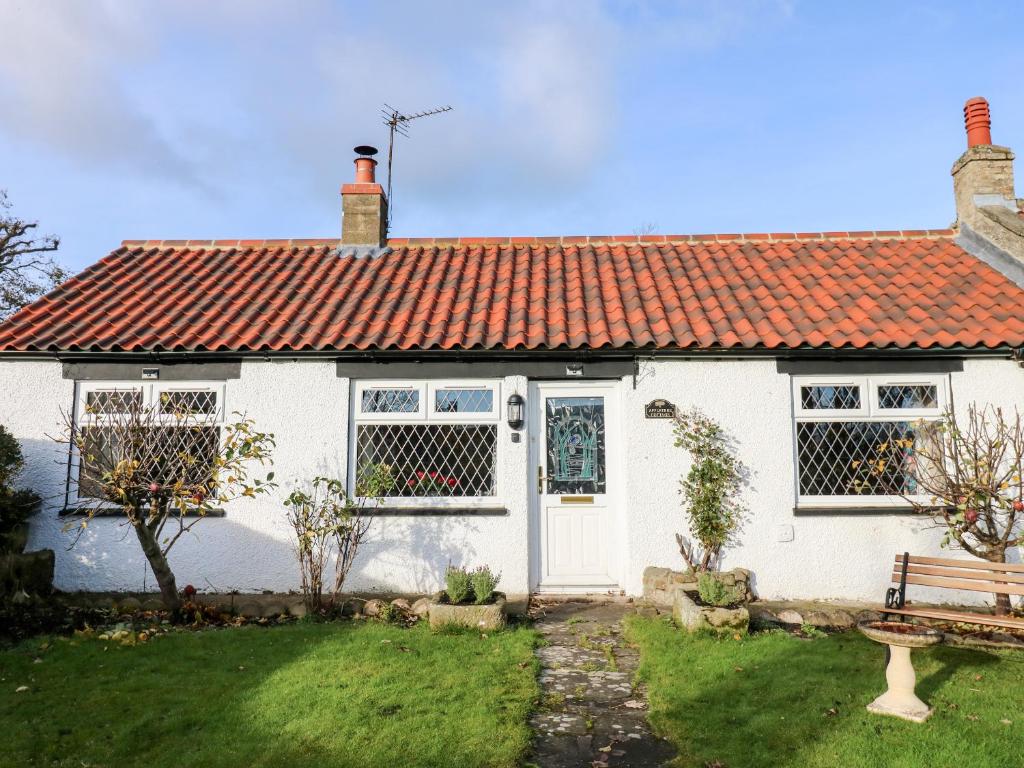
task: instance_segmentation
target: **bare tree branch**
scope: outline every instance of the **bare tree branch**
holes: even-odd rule
[[[929,515],[946,531],[943,546],[954,544],[976,557],[998,563],[1006,561],[1007,551],[1021,543],[1024,532],[1024,424],[1018,411],[1007,417],[1001,408],[972,404],[960,418],[950,409],[939,422],[917,424],[913,447],[915,488],[912,494],[900,493],[917,511]],[[1002,614],[1010,612],[1009,595],[996,595],[996,612]]]
[[[53,235],[36,236],[37,222],[30,222],[17,218],[10,213],[11,205],[5,191],[0,190],[0,320],[46,293],[67,276],[63,269],[51,258],[38,258],[39,254],[54,253],[59,247],[59,239]]]

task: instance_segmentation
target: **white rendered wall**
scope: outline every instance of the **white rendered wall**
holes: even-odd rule
[[[754,473],[746,498],[750,512],[738,546],[726,550],[724,568],[743,567],[753,570],[757,592],[762,598],[829,598],[880,601],[888,584],[893,555],[898,552],[952,557],[965,555],[961,551],[940,549],[941,533],[926,520],[907,515],[879,514],[796,516],[794,456],[789,375],[777,374],[774,360],[674,361],[643,363],[635,392],[630,377],[623,381],[622,390],[628,478],[627,494],[628,568],[623,586],[630,595],[640,593],[642,572],[647,565],[682,568],[682,561],[673,535],[684,530],[679,481],[690,465],[684,450],[673,447],[671,422],[643,419],[643,405],[655,398],[666,398],[683,410],[696,405],[721,423],[738,441],[740,458]],[[963,373],[950,374],[952,394],[958,410],[971,401],[998,404],[1010,409],[1024,401],[1024,371],[1010,360],[965,360]],[[965,601],[963,593],[952,596],[939,590],[922,590],[915,598],[922,601]],[[780,528],[792,526],[793,541],[780,541]]]
[[[684,531],[678,481],[689,465],[685,453],[672,445],[671,422],[643,419],[643,404],[664,397],[684,409],[695,404],[720,421],[739,441],[741,459],[755,472],[746,497],[751,511],[739,545],[727,551],[725,565],[751,568],[761,597],[860,599],[878,601],[885,592],[892,555],[905,549],[918,554],[953,554],[939,548],[940,533],[920,519],[898,515],[794,516],[795,485],[789,376],[777,373],[773,360],[717,361],[643,362],[635,391],[630,376],[620,381],[622,453],[626,476],[622,511],[613,540],[622,586],[630,595],[640,593],[642,571],[649,565],[681,567],[673,534]],[[180,583],[207,589],[252,591],[297,589],[298,581],[281,503],[296,481],[322,474],[344,477],[347,451],[349,381],[336,376],[333,361],[275,362],[243,362],[241,378],[227,381],[226,408],[244,412],[277,438],[274,469],[280,486],[274,497],[232,502],[225,518],[201,521],[193,536],[178,542],[170,557]],[[63,590],[152,590],[156,586],[132,533],[113,519],[95,519],[76,547],[67,552],[71,539],[55,514],[63,505],[67,450],[46,437],[60,432],[61,411],[72,407],[73,382],[62,379],[60,363],[0,361],[0,420],[22,443],[27,463],[23,481],[47,498],[44,510],[33,520],[30,548],[52,547],[57,553],[56,585]],[[510,511],[506,516],[378,517],[351,575],[349,589],[427,592],[438,588],[446,563],[487,564],[503,572],[501,588],[513,594],[529,590],[528,440],[512,444],[509,429],[501,419],[498,446],[499,484],[497,501]],[[966,360],[963,372],[950,375],[954,401],[961,409],[971,400],[1011,407],[1024,401],[1024,371],[1009,360]],[[525,378],[509,377],[502,380],[501,403],[512,391],[527,395]],[[792,526],[793,541],[778,541],[782,526]],[[944,597],[929,590],[928,598]]]
[[[337,377],[333,361],[273,362],[243,362],[240,378],[226,381],[225,405],[229,413],[239,411],[254,419],[259,429],[275,434],[274,472],[280,488],[271,496],[229,503],[226,517],[203,520],[173,548],[170,559],[180,587],[191,583],[200,589],[253,591],[298,589],[299,582],[281,501],[299,482],[321,475],[345,478],[348,432],[349,380]],[[67,449],[45,437],[60,432],[61,411],[72,407],[74,383],[62,379],[59,362],[0,362],[0,420],[22,443],[27,465],[21,481],[46,497],[44,508],[32,521],[29,549],[50,548],[57,552],[55,583],[61,590],[155,590],[155,582],[133,533],[114,518],[94,518],[74,549],[67,549],[73,539],[57,516],[64,503]],[[350,590],[434,591],[443,583],[443,571],[449,562],[468,565],[489,564],[502,572],[501,588],[512,595],[528,591],[527,522],[525,472],[526,441],[513,445],[506,423],[499,424],[499,488],[496,503],[508,506],[507,516],[425,517],[377,517],[346,585]],[[525,380],[514,377],[502,381],[502,397],[515,390],[525,394]]]

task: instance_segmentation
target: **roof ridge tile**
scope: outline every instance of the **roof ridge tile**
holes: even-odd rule
[[[768,242],[893,239],[897,240],[953,238],[957,233],[956,229],[908,229],[904,230],[884,230],[752,233],[701,233],[677,234],[532,236],[393,237],[386,240],[389,247],[425,246],[562,245],[607,244],[645,244],[710,242]],[[125,239],[120,246],[124,248],[192,248],[291,247],[339,247],[340,238],[280,238],[276,239]]]

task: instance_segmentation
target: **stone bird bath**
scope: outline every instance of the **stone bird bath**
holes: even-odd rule
[[[858,629],[870,639],[888,645],[889,657],[885,673],[889,689],[867,706],[868,711],[878,714],[893,716],[914,722],[924,722],[934,711],[915,695],[916,676],[911,661],[911,649],[928,647],[943,642],[943,633],[931,628],[902,622],[870,621],[858,623]]]

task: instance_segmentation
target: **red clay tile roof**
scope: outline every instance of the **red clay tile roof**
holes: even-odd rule
[[[0,351],[279,351],[645,348],[924,348],[1024,346],[1024,290],[956,245],[949,230],[902,232],[616,237],[397,239],[381,255],[337,255],[337,241],[131,241],[0,325]]]

